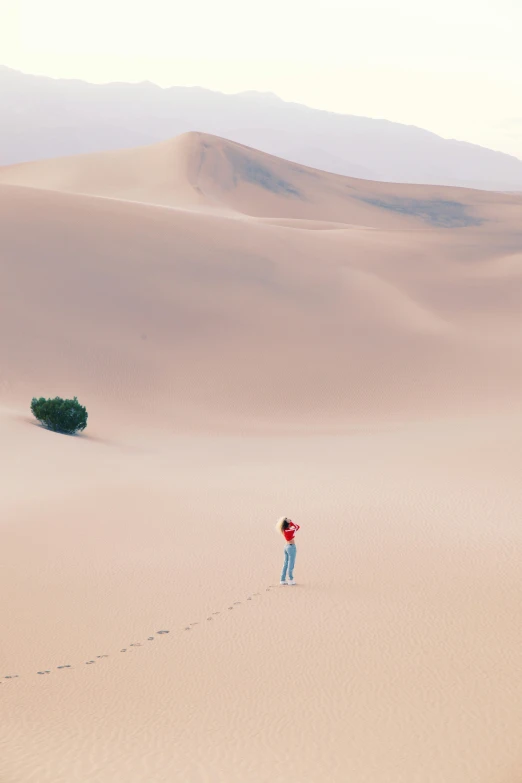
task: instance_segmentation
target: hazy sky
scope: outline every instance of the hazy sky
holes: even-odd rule
[[[162,85],[198,85],[225,92],[256,90],[274,92],[283,98],[334,111],[388,119],[421,126],[446,136],[484,144],[522,157],[522,0],[263,0],[29,0],[0,0],[0,62],[27,72],[99,82],[149,80]]]

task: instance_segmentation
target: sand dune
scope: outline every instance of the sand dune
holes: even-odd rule
[[[344,781],[430,781],[516,781],[521,760],[518,740],[522,698],[519,609],[521,541],[519,519],[520,418],[439,422],[332,438],[178,438],[167,433],[145,434],[129,423],[118,431],[107,423],[92,428],[99,439],[63,439],[27,424],[13,408],[0,415],[2,441],[10,444],[2,469],[7,488],[2,525],[2,585],[5,634],[2,643],[0,777],[9,783],[37,779],[43,783],[212,780],[229,783]],[[271,524],[277,509],[289,506],[302,524],[296,592],[274,587],[281,552]]]
[[[35,394],[74,393],[89,397],[95,410],[111,400],[116,414],[131,411],[184,427],[214,426],[269,427],[338,427],[360,418],[391,418],[487,407],[520,399],[520,360],[510,356],[521,337],[505,314],[520,301],[519,278],[497,278],[494,287],[481,270],[474,279],[468,258],[474,253],[475,234],[461,235],[455,249],[451,231],[439,232],[431,243],[422,233],[390,234],[355,229],[337,233],[291,231],[279,226],[224,217],[4,186],[2,192],[4,289],[6,300],[1,312],[4,398],[15,402]],[[501,245],[510,246],[513,235],[492,236],[491,264]],[[494,370],[493,389],[482,382],[486,366]],[[487,335],[475,328],[479,319],[488,323]],[[508,330],[510,337],[504,346],[495,338]],[[424,254],[421,270],[417,257]]]
[[[226,214],[235,213],[274,219],[301,219],[392,229],[477,226],[486,221],[494,226],[507,220],[520,221],[522,196],[434,186],[388,184],[354,179],[310,169],[226,140],[200,133],[187,133],[172,140],[147,147],[49,160],[0,168],[0,183],[27,186],[72,193],[93,195],[167,206],[213,210]]]
[[[522,761],[519,745],[522,696],[520,669],[520,480],[522,401],[522,198],[470,191],[364,182],[318,173],[212,137],[193,134],[153,147],[0,169],[0,435],[2,442],[1,588],[5,629],[0,647],[1,783],[204,783],[347,783],[515,783]],[[91,416],[85,435],[72,439],[36,427],[27,412],[32,395],[78,395]],[[301,522],[296,588],[276,588],[282,548],[272,526],[282,512]]]

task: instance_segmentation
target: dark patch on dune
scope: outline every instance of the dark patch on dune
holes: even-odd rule
[[[254,286],[267,290],[273,295],[280,297],[290,297],[298,295],[302,295],[300,291],[296,292],[295,286],[286,281],[278,272],[277,266],[272,259],[253,253],[244,253],[241,258],[231,258],[217,248],[212,258],[193,257],[189,253],[176,259],[175,267],[179,280],[190,280],[209,288],[218,286],[237,285],[248,288]]]
[[[359,197],[359,200],[377,207],[406,215],[417,217],[434,226],[450,228],[477,226],[483,223],[483,219],[469,215],[467,211],[467,205],[455,201],[439,199],[431,200],[422,200],[410,198],[390,197],[386,199]]]
[[[225,149],[225,153],[234,168],[234,181],[236,185],[238,179],[240,179],[261,187],[276,194],[294,197],[302,198],[301,193],[289,182],[279,177],[275,174],[267,167],[258,163],[257,161],[235,149]]]
[[[308,167],[302,167],[296,164],[290,164],[291,171],[300,175],[305,175],[312,178],[317,178],[320,174],[325,173],[313,169]]]

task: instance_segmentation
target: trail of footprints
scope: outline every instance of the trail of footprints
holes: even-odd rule
[[[110,657],[108,654],[101,654],[92,659],[84,661],[82,665],[95,665],[99,660]],[[147,637],[147,642],[155,641],[156,637],[169,634],[170,629],[163,629],[156,631],[156,635]],[[119,653],[125,653],[129,652],[131,648],[145,646],[140,641],[131,643],[126,647],[120,649]],[[196,621],[188,624],[184,627],[184,631],[190,631],[200,623]],[[70,664],[62,664],[55,667],[58,670],[73,669],[74,667]],[[15,674],[4,675],[3,680],[19,679],[21,675]],[[216,611],[206,618],[206,622],[213,621],[215,617],[221,614],[221,611]],[[38,670],[35,675],[44,676],[50,675],[52,670]],[[251,601],[255,598],[260,596],[262,593],[256,592],[246,598],[246,601]],[[232,610],[237,606],[241,605],[242,601],[235,601],[233,604],[227,607],[228,611]],[[265,592],[269,592],[275,585],[265,588]],[[2,684],[2,678],[0,678],[0,684]]]

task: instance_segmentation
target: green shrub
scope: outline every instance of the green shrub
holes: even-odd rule
[[[47,399],[43,398],[32,398],[31,410],[34,415],[44,426],[53,431],[68,434],[75,434],[86,429],[88,415],[85,407],[81,406],[76,397],[72,399],[64,399],[57,397],[53,399]]]

